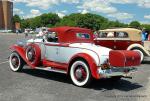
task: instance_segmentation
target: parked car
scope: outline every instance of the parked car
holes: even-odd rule
[[[142,62],[145,56],[150,56],[150,41],[146,40],[148,41],[142,41],[142,40],[141,36],[142,37],[141,33],[142,34],[141,30],[136,29],[132,28],[113,28],[115,29],[111,29],[99,30],[98,37],[94,39],[95,44],[98,45],[99,45],[110,48],[114,50],[129,50],[138,51],[140,53],[141,57],[141,60]]]
[[[136,66],[140,65],[140,56],[138,52],[128,51],[115,51],[105,47],[95,45],[93,39],[93,34],[91,30],[89,29],[74,27],[58,27],[56,28],[52,28],[48,29],[48,33],[44,34],[43,36],[31,39],[24,42],[19,42],[16,44],[11,46],[10,48],[12,52],[9,58],[9,62],[11,70],[17,72],[21,70],[25,64],[32,68],[33,69],[38,69],[45,70],[62,73],[69,75],[74,84],[78,86],[87,86],[90,82],[92,78],[98,79],[105,78],[114,78],[119,79],[122,77],[131,77],[130,74],[137,70]]]

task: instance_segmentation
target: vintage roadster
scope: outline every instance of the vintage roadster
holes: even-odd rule
[[[59,27],[55,28],[50,28],[47,33],[42,36],[28,40],[24,42],[19,42],[16,44],[11,46],[10,48],[12,52],[9,58],[9,62],[11,70],[17,72],[23,69],[24,64],[28,65],[32,69],[38,69],[51,71],[55,72],[64,73],[70,76],[73,83],[78,86],[87,86],[90,82],[92,78],[98,79],[105,78],[114,78],[119,79],[122,77],[131,77],[130,74],[137,70],[136,69],[135,65],[136,66],[140,65],[140,56],[138,52],[128,51],[123,51],[111,50],[111,49],[100,46],[95,45],[93,39],[93,34],[91,30],[83,28],[73,27]]]
[[[141,57],[141,61],[143,61],[145,56],[150,56],[150,41],[146,40],[148,41],[142,41],[142,34],[141,30],[140,30],[133,28],[113,28],[115,29],[111,29],[99,30],[98,35],[98,37],[94,39],[94,41],[96,45],[100,45],[106,47],[116,50],[129,50],[138,51],[140,53]]]

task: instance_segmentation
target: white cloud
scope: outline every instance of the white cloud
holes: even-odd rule
[[[66,10],[64,10],[60,12],[64,13],[67,13],[69,11]]]
[[[13,10],[14,15],[15,14],[20,15],[24,14],[24,13],[21,9],[15,8]]]
[[[117,4],[136,4],[138,6],[145,8],[150,8],[150,0],[107,0],[107,2]]]
[[[40,11],[35,9],[31,9],[30,12],[30,14],[23,16],[24,19],[31,18],[41,15],[41,12]]]
[[[106,2],[98,0],[85,0],[81,6],[77,6],[79,7],[77,8],[84,9],[97,12],[108,13],[113,13],[117,11],[117,9],[109,4],[106,0]]]
[[[85,14],[89,12],[89,11],[85,9],[84,10],[80,10],[78,11],[82,14]]]
[[[119,13],[109,14],[108,17],[116,18],[117,20],[121,20],[132,19],[134,17],[133,14],[126,13],[118,12]]]
[[[31,12],[31,14],[36,15],[40,15],[41,13],[39,10],[33,9],[29,12]]]
[[[70,3],[79,3],[81,1],[79,0],[60,0],[61,2]]]
[[[150,19],[150,15],[145,15],[144,18],[146,19]]]
[[[62,18],[66,15],[65,14],[60,12],[56,12],[56,15],[57,13],[59,17]]]
[[[43,9],[46,9],[44,10],[48,9],[54,5],[57,5],[61,3],[79,3],[80,0],[12,0],[13,2],[18,3],[24,3],[27,5],[25,6],[36,7]]]
[[[145,24],[150,24],[150,21],[144,20],[145,21],[140,21],[140,23]]]
[[[57,13],[59,17],[62,18],[66,15],[68,11],[67,10],[63,10],[61,11],[55,11],[56,15]]]

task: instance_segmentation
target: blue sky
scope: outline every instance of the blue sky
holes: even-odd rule
[[[19,15],[23,18],[28,18],[37,16],[43,13],[46,13],[51,12],[56,13],[61,17],[68,15],[72,13],[80,13],[84,14],[87,13],[91,13],[98,14],[110,19],[111,20],[118,20],[125,23],[129,23],[134,20],[136,20],[142,23],[146,23],[150,24],[150,0],[10,0],[14,2],[14,14],[18,14]]]

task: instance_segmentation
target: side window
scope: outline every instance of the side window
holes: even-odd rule
[[[116,32],[100,32],[98,36],[100,38],[114,38],[116,36],[115,33]]]
[[[128,33],[124,32],[117,32],[117,37],[120,38],[128,38]]]
[[[46,38],[47,42],[56,42],[57,44],[58,40],[57,33],[55,32],[49,32],[46,34]]]
[[[106,38],[107,36],[107,32],[99,32],[98,37],[101,38]]]
[[[90,39],[90,35],[87,33],[76,33],[77,38],[88,39]]]
[[[108,38],[114,38],[115,37],[115,33],[113,32],[108,32],[107,35]]]

